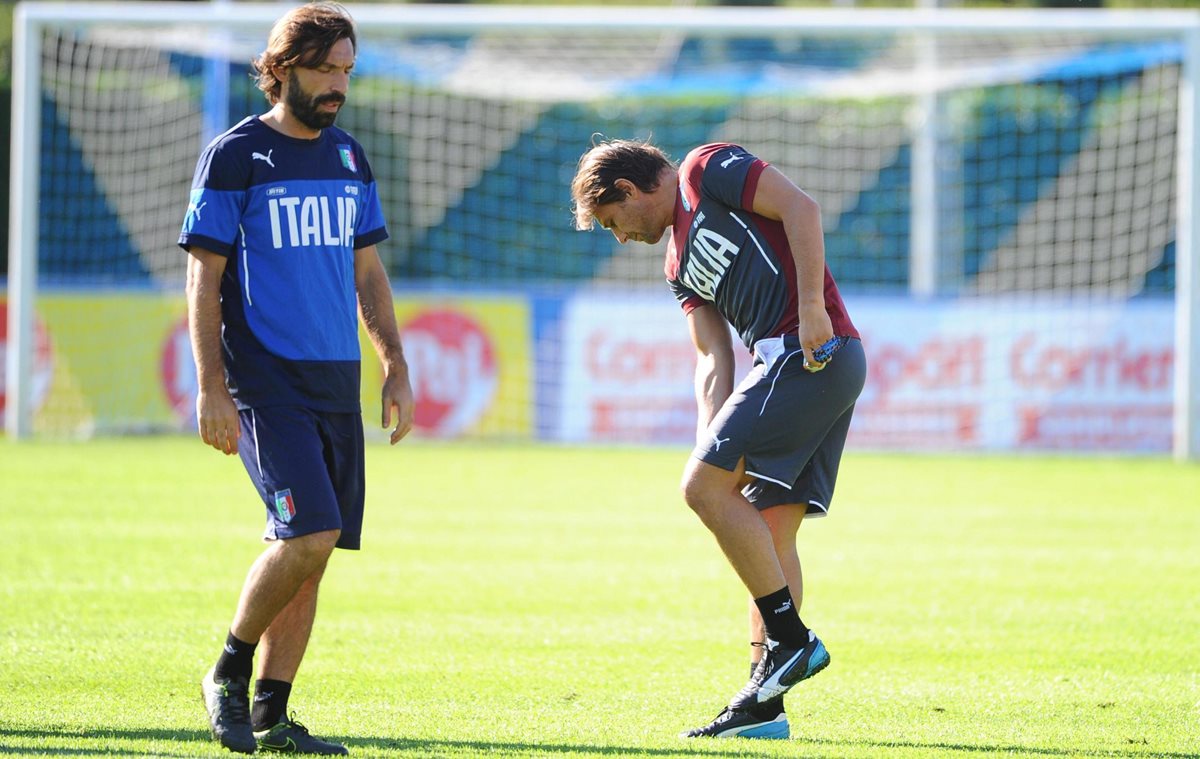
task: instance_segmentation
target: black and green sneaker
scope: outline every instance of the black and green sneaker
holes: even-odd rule
[[[292,718],[285,718],[267,730],[253,733],[259,750],[283,753],[329,755],[348,755],[348,749],[343,745],[322,740],[311,735],[306,727]]]
[[[222,682],[215,681],[214,670],[210,670],[202,680],[202,694],[213,737],[229,750],[241,753],[255,753],[256,741],[251,728],[248,692],[248,680],[235,677]]]

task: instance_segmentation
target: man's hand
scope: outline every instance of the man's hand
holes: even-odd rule
[[[834,337],[830,318],[823,304],[807,307],[801,309],[799,335],[804,354],[804,368],[811,372],[816,372],[822,370],[827,362],[816,360],[815,351]]]
[[[413,428],[415,404],[413,392],[406,371],[389,371],[382,387],[382,427],[386,429],[391,426],[393,409],[395,413],[395,426],[390,435],[390,442],[393,446],[406,436]]]
[[[227,389],[223,388],[213,392],[200,392],[197,397],[197,416],[199,433],[204,443],[228,455],[236,454],[238,450],[238,440],[240,436],[240,420],[237,408]]]

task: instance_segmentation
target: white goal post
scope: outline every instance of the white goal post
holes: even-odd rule
[[[1160,40],[1178,63],[1178,88],[1173,87],[1174,123],[1152,144],[1145,141],[1147,161],[1162,155],[1169,140],[1171,198],[1157,197],[1156,205],[1173,204],[1162,216],[1169,237],[1150,242],[1157,252],[1169,241],[1173,254],[1173,355],[1170,412],[1174,455],[1181,459],[1200,459],[1200,237],[1200,194],[1196,185],[1200,161],[1196,147],[1200,108],[1196,87],[1200,67],[1200,12],[1182,11],[917,9],[909,10],[705,7],[697,8],[391,5],[348,3],[364,40],[372,35],[493,36],[540,34],[548,40],[548,57],[536,68],[543,79],[518,66],[496,73],[514,87],[525,81],[528,87],[507,93],[479,90],[460,109],[480,112],[474,140],[489,141],[493,112],[486,99],[495,93],[514,102],[588,100],[589,62],[603,58],[606,39],[628,62],[641,52],[647,65],[672,66],[687,46],[698,49],[702,58],[708,46],[721,47],[729,62],[721,76],[737,76],[754,87],[794,86],[836,105],[856,96],[883,99],[903,95],[901,126],[910,130],[890,157],[884,156],[869,170],[847,164],[845,173],[870,174],[859,187],[870,187],[886,169],[908,172],[902,235],[906,251],[885,246],[896,255],[906,296],[916,301],[1024,292],[1021,252],[1038,242],[1066,246],[1062,232],[1047,232],[1048,226],[1034,224],[1040,215],[1061,214],[1066,206],[1091,200],[1061,188],[1054,204],[1025,203],[1021,221],[1005,220],[1002,231],[981,233],[994,237],[984,263],[962,263],[950,249],[967,233],[946,209],[964,205],[963,192],[988,197],[985,175],[996,166],[972,170],[975,184],[968,188],[946,186],[945,161],[965,163],[962,153],[948,157],[941,140],[945,124],[964,103],[949,105],[939,97],[962,89],[1043,76],[1033,48],[1039,39],[1075,35],[1110,43]],[[40,248],[47,222],[43,205],[44,103],[53,87],[80,89],[69,96],[84,99],[88,85],[65,82],[66,69],[47,78],[47,34],[59,30],[115,29],[171,37],[212,38],[207,54],[218,58],[227,33],[264,41],[268,29],[286,6],[276,3],[68,3],[18,3],[14,18],[12,157],[10,187],[9,268],[7,284],[7,338],[3,392],[7,397],[4,427],[10,439],[23,439],[35,433],[36,357],[40,337],[34,314],[44,280],[39,274]],[[790,64],[770,57],[747,74],[745,60],[727,49],[741,40],[765,40],[784,52],[799,37],[813,50],[845,41],[904,40],[918,51],[903,71],[829,70],[827,80],[811,72],[769,79]],[[1023,52],[1029,56],[1004,64],[949,66],[967,45],[985,47],[1005,37],[1034,39]],[[1099,273],[1071,292],[1075,296],[1136,296],[1141,290],[1126,281],[1143,276],[1155,266],[1155,258],[1128,277],[1124,273],[1097,285]],[[472,179],[436,175],[411,193],[461,195]],[[530,130],[532,115],[506,107],[498,114],[511,120],[501,141],[507,146]],[[449,196],[436,211],[413,205],[422,230],[433,229],[455,199]],[[167,267],[144,276],[150,287],[179,288],[179,269]],[[508,274],[517,287],[524,271],[533,284],[562,278],[562,272],[527,269]],[[1110,150],[1094,149],[1101,161],[1133,161],[1126,170],[1140,172],[1140,159],[1121,155],[1123,142]],[[546,193],[569,199],[569,177],[554,175],[536,179],[547,184]],[[157,188],[155,193],[171,195],[181,220],[187,185]],[[1036,291],[1062,290],[1051,281],[1061,270],[1048,270],[1029,286]],[[1097,97],[1097,109],[1107,108],[1113,118],[1126,118],[1118,100]],[[1029,127],[1031,106],[1022,103],[1012,121],[1018,131]],[[853,145],[854,156],[867,156],[877,137],[865,135]],[[1033,163],[1024,183],[1045,183],[1048,170]],[[503,237],[483,246],[498,252],[523,243]],[[1077,227],[1099,217],[1091,210],[1062,223]],[[155,429],[155,425],[126,420],[111,429]],[[789,103],[769,119],[809,112]],[[427,281],[439,285],[459,270],[449,266]],[[813,192],[827,213],[832,213],[827,197],[842,198],[833,188],[825,195]],[[1110,258],[1086,263],[1094,270],[1119,268]],[[811,124],[835,132],[840,127],[816,114]],[[859,213],[855,224],[865,224],[869,214],[859,192]],[[194,141],[183,148],[193,163],[201,145]],[[462,52],[455,41],[428,50]],[[412,62],[387,61],[379,70],[399,69]],[[620,111],[620,92],[609,90],[605,96]],[[612,267],[594,278],[620,280]],[[672,81],[694,87],[698,78],[683,76]],[[858,284],[869,292],[874,281],[865,273]],[[746,114],[741,122],[748,132],[758,121]],[[1012,253],[1008,271],[994,260]],[[784,157],[763,152],[764,160],[786,163]],[[492,57],[489,65],[503,70],[504,57]],[[416,74],[412,88],[425,88],[427,80]],[[1067,256],[1087,256],[1078,242]],[[89,128],[72,122],[69,129],[104,129],[103,122]],[[549,72],[557,59],[565,61],[563,72]],[[567,433],[544,435],[548,439],[574,439]],[[1076,230],[1079,240],[1092,239],[1093,233]],[[629,281],[642,285],[644,276],[629,274]],[[246,114],[226,114],[229,125]],[[455,149],[476,150],[472,143],[462,142]],[[1096,65],[1109,67],[1121,52]],[[241,49],[230,44],[230,56],[241,56]],[[1148,121],[1129,129],[1149,131]],[[787,150],[800,151],[803,146],[787,142]],[[777,144],[770,135],[761,137],[763,144]],[[833,135],[831,146],[850,138]],[[1119,71],[1102,73],[1109,78],[1125,76]],[[114,216],[137,215],[118,208]],[[76,264],[56,263],[63,272]],[[1129,249],[1123,248],[1111,256],[1127,256]],[[839,53],[839,64],[854,55]],[[1019,133],[1004,137],[1015,145]],[[107,429],[94,424],[82,432]],[[109,187],[109,194],[119,196],[123,191]],[[561,218],[546,221],[561,228]],[[684,96],[659,92],[667,99]],[[587,144],[577,142],[576,156]],[[1148,97],[1162,99],[1162,89]],[[358,137],[364,127],[351,126]],[[805,176],[793,176],[804,187]],[[1120,166],[1099,171],[1120,172]],[[1119,188],[1127,185],[1104,179]],[[1003,172],[1005,160],[995,162]]]

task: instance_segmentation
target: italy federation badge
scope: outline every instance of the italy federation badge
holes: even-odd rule
[[[352,148],[348,145],[338,145],[337,147],[341,160],[343,166],[353,172],[357,173],[358,169]]]
[[[276,491],[274,496],[275,502],[275,508],[278,516],[281,521],[286,524],[290,522],[295,515],[296,511],[290,489],[285,489],[280,491]]]

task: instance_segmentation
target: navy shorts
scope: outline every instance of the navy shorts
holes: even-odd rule
[[[756,351],[755,363],[748,374],[727,400],[708,427],[708,440],[698,444],[691,455],[710,464],[732,472],[744,458],[746,473],[756,478],[741,491],[759,511],[783,504],[807,504],[807,515],[824,516],[830,507],[840,461],[855,404],[866,380],[866,361],[860,340],[848,339],[820,372],[809,372],[803,368],[803,356],[797,337],[790,335]]]
[[[365,494],[364,443],[361,414],[320,412],[297,406],[283,406],[240,410],[241,435],[238,454],[266,507],[267,521],[263,537],[267,540],[287,539],[334,529],[342,531],[336,547],[357,550],[360,544]]]

